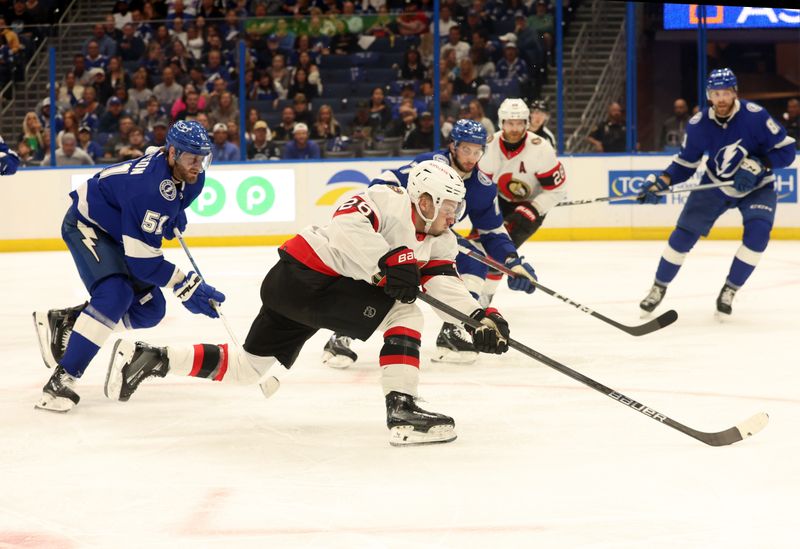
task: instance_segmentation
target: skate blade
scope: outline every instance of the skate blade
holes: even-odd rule
[[[121,393],[123,382],[123,369],[125,365],[129,363],[132,358],[135,348],[134,344],[125,340],[119,339],[115,343],[112,351],[104,387],[104,393],[107,398],[114,400],[120,400]]]
[[[324,351],[322,361],[324,365],[334,368],[339,369],[345,369],[352,365],[355,361],[351,358],[344,355],[334,355],[328,351]]]
[[[270,398],[280,387],[280,382],[277,378],[273,376],[269,376],[266,380],[259,384],[259,386],[265,398]]]
[[[44,393],[40,401],[35,404],[35,409],[38,409],[52,412],[65,413],[71,410],[75,405],[71,399],[60,397],[55,397],[47,393]]]
[[[410,446],[451,442],[457,438],[453,425],[442,425],[431,427],[428,432],[416,431],[411,425],[394,427],[390,429],[390,445],[395,446]]]
[[[722,312],[718,310],[714,312],[714,315],[716,320],[720,323],[724,323],[730,320],[731,316],[731,314]]]
[[[639,311],[640,315],[640,319],[648,319],[652,317],[653,315],[653,311],[647,311],[643,309],[640,308]]]
[[[437,347],[436,352],[431,358],[431,362],[440,363],[465,364],[472,364],[478,359],[478,352],[462,351],[455,351],[449,348]]]
[[[37,335],[37,339],[42,357],[46,367],[52,370],[56,365],[56,361],[52,353],[50,345],[50,340],[48,330],[49,322],[47,316],[47,311],[37,311],[33,313],[33,319]]]

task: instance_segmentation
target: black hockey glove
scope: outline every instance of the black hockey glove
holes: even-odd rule
[[[478,352],[500,354],[505,353],[508,349],[508,340],[510,333],[508,324],[496,309],[492,308],[488,308],[484,310],[478,309],[469,316],[481,322],[482,326],[478,328],[469,326],[465,326],[466,330],[472,335],[474,346]]]
[[[419,270],[413,250],[406,247],[399,247],[390,251],[381,258],[378,263],[385,293],[391,297],[404,303],[412,303],[416,300],[417,292],[421,282]]]

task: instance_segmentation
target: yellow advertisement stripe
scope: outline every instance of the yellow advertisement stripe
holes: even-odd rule
[[[542,228],[529,240],[536,241],[591,241],[666,240],[674,227],[643,227],[637,228],[601,227],[597,228]],[[187,245],[203,247],[274,246],[278,246],[295,235],[286,234],[280,235],[227,236],[211,237],[186,237]],[[61,239],[19,239],[17,240],[0,240],[0,252],[60,251],[67,250],[66,246]],[[729,227],[713,228],[708,238],[712,240],[740,240],[742,236],[742,228]],[[779,227],[772,230],[771,236],[772,240],[800,240],[800,227]],[[164,247],[171,248],[180,247],[175,241],[164,241]],[[465,234],[469,231],[463,230],[459,233]]]

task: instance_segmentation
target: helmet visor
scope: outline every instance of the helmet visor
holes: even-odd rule
[[[176,160],[185,171],[197,171],[201,173],[206,171],[210,166],[212,159],[212,154],[210,153],[203,155],[196,154],[185,151],[179,151],[176,156]]]

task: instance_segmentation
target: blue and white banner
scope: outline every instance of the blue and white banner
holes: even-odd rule
[[[706,28],[711,29],[752,28],[800,28],[800,9],[759,7],[735,6],[706,4]],[[698,27],[698,4],[676,4],[666,3],[664,7],[664,26],[665,30],[684,29],[693,29]]]

